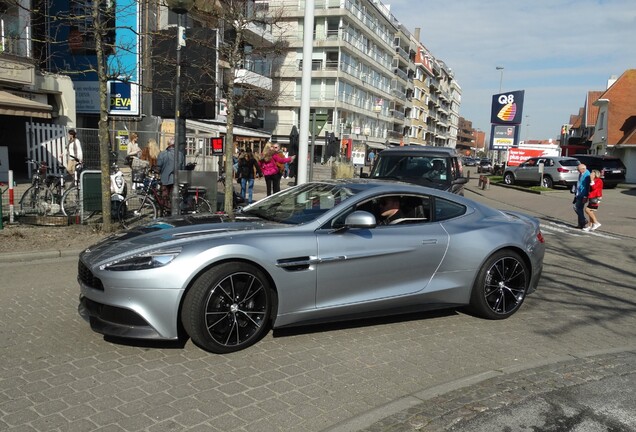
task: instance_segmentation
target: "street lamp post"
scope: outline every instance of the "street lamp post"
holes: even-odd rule
[[[500,66],[496,66],[496,70],[499,70],[500,72],[500,78],[499,89],[499,93],[501,93],[502,89],[503,74],[504,68],[505,67]]]
[[[181,67],[181,47],[185,45],[185,27],[183,21],[184,16],[194,6],[194,0],[166,0],[168,8],[176,14],[178,18],[176,54],[175,99],[175,139],[174,154],[173,177],[173,188],[171,198],[171,215],[175,216],[179,214],[179,192],[178,173],[180,166],[179,162],[180,148],[181,143],[185,141],[185,128],[180,128],[180,112],[181,98],[180,89]]]

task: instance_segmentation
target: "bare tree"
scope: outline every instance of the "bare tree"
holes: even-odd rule
[[[256,2],[252,0],[218,0],[213,2],[202,0],[196,2],[192,15],[205,26],[209,28],[217,28],[222,36],[218,48],[218,61],[224,73],[224,78],[221,87],[222,96],[227,102],[227,129],[224,159],[224,168],[228,178],[225,185],[225,209],[230,217],[234,217],[233,206],[233,184],[229,177],[233,171],[234,133],[234,125],[237,112],[240,108],[264,106],[276,99],[278,95],[274,91],[254,85],[247,74],[240,76],[239,71],[247,69],[249,63],[258,58],[262,63],[275,67],[285,51],[287,40],[279,35],[275,40],[270,28],[280,23],[284,12],[281,8],[272,11],[266,7],[266,3]],[[260,32],[262,36],[254,41],[254,35]]]

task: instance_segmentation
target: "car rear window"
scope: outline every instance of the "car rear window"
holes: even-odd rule
[[[560,163],[563,166],[574,167],[578,166],[579,162],[577,159],[563,159],[565,160],[561,160]]]
[[[620,169],[624,168],[624,166],[622,162],[618,159],[605,159],[602,164],[605,169]]]

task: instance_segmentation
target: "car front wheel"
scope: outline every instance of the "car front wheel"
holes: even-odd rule
[[[515,181],[514,176],[512,173],[508,172],[504,174],[504,183],[508,185],[513,185]]]
[[[186,295],[182,308],[182,323],[186,332],[195,344],[210,352],[220,354],[238,351],[254,344],[269,330],[273,294],[267,278],[263,272],[250,264],[229,262],[211,268],[198,277]]]
[[[489,319],[502,319],[507,318],[513,314],[519,309],[525,298],[530,281],[530,275],[527,267],[520,255],[514,251],[502,250],[492,255],[484,264],[479,273],[472,291],[469,310],[476,315]]]

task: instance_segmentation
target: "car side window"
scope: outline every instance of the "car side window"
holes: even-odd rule
[[[368,212],[374,215],[378,226],[384,226],[388,227],[397,225],[426,223],[431,220],[431,198],[427,196],[411,195],[399,195],[389,194],[375,197],[360,203],[344,211],[326,225],[334,229],[343,227],[347,216],[355,211],[359,210]],[[396,209],[399,211],[391,215],[390,209]],[[390,211],[388,215],[384,212]]]
[[[462,215],[466,213],[466,208],[464,205],[454,202],[440,198],[435,198],[435,221],[442,221],[454,218]]]

